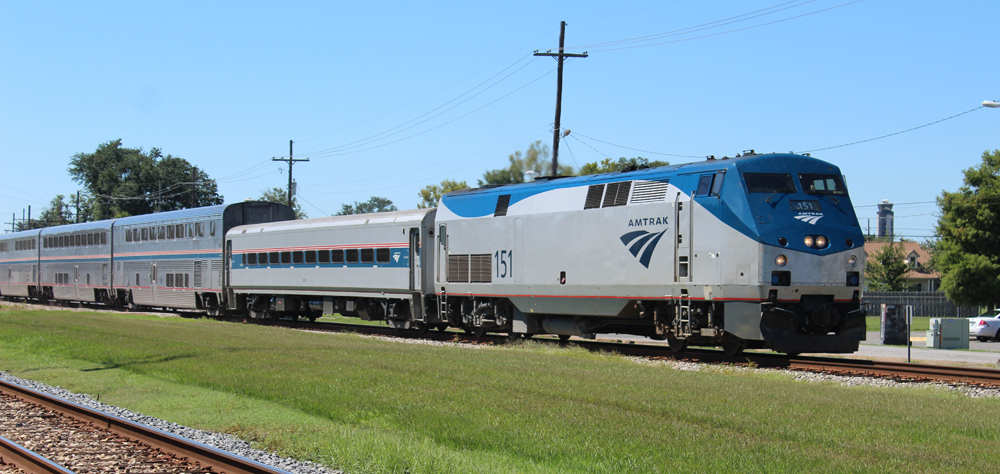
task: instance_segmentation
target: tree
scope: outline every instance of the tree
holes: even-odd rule
[[[609,157],[599,162],[588,163],[582,166],[579,175],[589,175],[603,173],[624,171],[665,166],[669,165],[669,162],[654,160],[652,161],[646,158],[640,157],[628,158],[622,157],[617,161],[612,161]]]
[[[551,167],[549,157],[549,147],[539,140],[530,144],[528,150],[524,153],[518,151],[508,156],[509,166],[505,168],[490,170],[484,173],[484,179],[478,180],[478,186],[511,184],[524,182],[525,172],[534,171],[537,176],[547,176],[551,174]],[[574,174],[574,167],[567,165],[559,165],[559,176],[570,176]]]
[[[262,190],[258,201],[277,203],[287,205],[287,189],[280,187],[275,187],[266,190]],[[293,195],[292,202],[292,207],[296,219],[302,219],[307,218],[307,214],[302,209],[296,197]]]
[[[933,265],[942,273],[941,288],[950,300],[961,305],[978,305],[987,306],[992,310],[1000,299],[1000,247],[996,244],[1000,239],[1000,166],[1000,149],[991,152],[987,150],[982,155],[982,162],[979,166],[964,170],[964,184],[957,192],[951,193],[944,190],[937,200],[941,214],[936,227],[936,234],[940,237],[934,245]]]
[[[27,221],[18,222],[14,225],[16,231],[35,229],[53,226],[71,224],[76,222],[75,202],[66,202],[65,196],[60,194],[50,201],[49,207],[45,208],[37,218],[33,218],[30,223],[30,228]],[[87,201],[82,201],[80,209],[80,222],[86,222],[91,220],[89,207]]]
[[[145,152],[140,148],[124,148],[120,139],[101,144],[93,153],[76,153],[70,160],[69,172],[74,181],[82,184],[89,193],[94,219],[120,217],[219,204],[224,201],[218,193],[216,184],[210,180],[206,173],[193,167],[187,160],[169,155],[164,156],[158,147]]]
[[[360,203],[356,201],[352,204],[342,204],[341,210],[336,215],[350,215],[396,211],[399,209],[388,199],[383,197],[373,196],[368,201]]]
[[[468,188],[466,181],[456,181],[445,179],[438,185],[429,185],[418,192],[418,196],[422,199],[418,202],[417,207],[422,209],[427,208],[436,207],[438,204],[442,195],[455,191]]]
[[[866,268],[867,289],[874,291],[903,291],[908,287],[904,277],[910,269],[903,254],[902,245],[890,241],[889,243],[874,253],[871,261]]]

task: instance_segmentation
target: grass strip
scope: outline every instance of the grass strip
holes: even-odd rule
[[[707,471],[828,472],[990,471],[996,463],[992,451],[1000,436],[988,421],[1000,415],[1000,401],[970,398],[937,390],[848,388],[833,383],[799,383],[783,375],[753,375],[722,369],[694,372],[632,362],[620,357],[527,342],[517,347],[471,348],[390,342],[348,334],[321,334],[203,320],[85,312],[0,310],[0,367],[20,376],[99,396],[101,400],[189,426],[237,434],[264,448],[354,472],[703,472]]]

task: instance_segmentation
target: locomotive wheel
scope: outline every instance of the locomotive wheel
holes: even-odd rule
[[[440,332],[444,332],[447,330],[448,326],[448,324],[439,324],[434,327]]]
[[[559,334],[558,337],[561,343],[562,342],[567,342],[571,337],[571,335],[561,334]]]
[[[687,345],[687,339],[680,339],[673,337],[668,336],[666,339],[668,343],[668,347],[671,352],[680,352],[684,350]]]
[[[475,327],[472,332],[475,337],[482,337],[487,333],[486,328],[479,326],[481,327]]]
[[[725,354],[729,356],[735,356],[740,354],[747,346],[747,342],[735,336],[731,336],[724,339],[722,344],[722,348]]]

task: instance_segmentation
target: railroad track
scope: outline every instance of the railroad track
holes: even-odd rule
[[[668,359],[712,363],[724,363],[842,375],[886,378],[899,381],[961,384],[991,388],[1000,388],[1000,370],[982,368],[889,362],[863,359],[800,356],[792,357],[775,353],[745,352],[736,356],[727,356],[722,351],[706,349],[690,349],[680,352],[672,352],[664,345],[630,344],[573,339],[572,343],[589,350],[610,352],[659,359]],[[422,332],[398,330],[386,327],[339,323],[240,318],[228,318],[229,321],[263,325],[323,331],[350,332],[414,339],[424,339],[482,344],[504,344],[510,340],[505,336],[491,335],[481,337],[455,332]],[[556,339],[535,338],[536,340],[560,344]]]
[[[0,457],[5,465],[13,465],[27,473],[49,474],[91,471],[118,471],[122,469],[132,473],[216,473],[239,474],[289,474],[284,471],[137,423],[104,413],[12,383],[0,381],[0,432],[11,439],[0,440]]]

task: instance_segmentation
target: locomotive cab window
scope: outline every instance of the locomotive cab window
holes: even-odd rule
[[[710,191],[712,188],[712,183],[715,175],[713,174],[700,175],[697,188],[695,195],[697,197],[704,197],[708,196]]]
[[[784,173],[744,173],[743,176],[750,193],[795,193],[796,189],[794,183],[790,174]]]
[[[842,195],[846,195],[846,190],[839,175],[807,174],[799,174],[799,179],[806,193],[811,194],[821,194]]]

